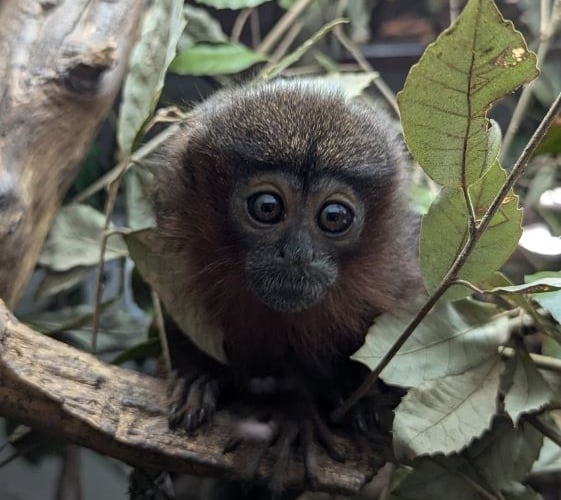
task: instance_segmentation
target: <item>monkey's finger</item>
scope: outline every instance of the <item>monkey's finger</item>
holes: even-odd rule
[[[368,430],[367,415],[366,417],[365,411],[359,410],[354,413],[353,418],[353,424],[356,429],[359,433],[366,433]]]
[[[239,447],[243,440],[240,436],[236,435],[234,436],[230,436],[227,440],[222,449],[222,453],[225,454],[233,452]]]
[[[184,407],[189,389],[193,381],[196,377],[192,374],[187,376],[181,375],[176,371],[172,371],[170,375],[168,386],[169,397],[168,402],[168,423],[170,428],[173,429],[180,425],[184,416]]]
[[[217,404],[219,395],[219,382],[215,379],[210,379],[205,385],[203,390],[202,401],[202,406],[204,413],[206,419],[212,417],[216,409]]]
[[[242,442],[256,442],[268,449],[274,441],[278,438],[279,432],[279,426],[277,421],[271,421],[265,424],[256,419],[245,419],[238,422],[234,427],[234,435],[229,438],[223,448],[223,453],[228,453],[237,449]]]
[[[317,490],[319,485],[320,469],[318,463],[318,447],[315,440],[313,423],[309,420],[307,420],[303,423],[302,434],[302,443],[304,456],[305,470],[306,474],[311,490]]]
[[[184,412],[184,415],[182,423],[184,427],[188,432],[192,432],[201,425],[201,412],[203,395],[205,386],[208,380],[208,375],[202,375],[193,382],[189,388],[185,404],[183,408]]]
[[[269,450],[272,443],[273,443],[278,439],[280,432],[280,427],[278,422],[272,422],[270,428],[270,436],[264,441],[259,444],[256,452],[252,459],[249,462],[244,473],[244,476],[250,483],[254,481],[258,469],[264,457]]]
[[[276,448],[278,452],[277,459],[273,468],[271,479],[271,489],[274,495],[279,494],[284,490],[284,478],[290,462],[291,453],[293,445],[297,438],[299,433],[299,425],[294,421],[285,422],[279,436]]]
[[[325,423],[318,413],[314,412],[312,419],[319,442],[323,445],[330,457],[339,462],[345,462],[345,457],[343,452],[336,443],[332,432]]]

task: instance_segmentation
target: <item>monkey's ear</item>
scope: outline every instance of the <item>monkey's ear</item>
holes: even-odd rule
[[[217,325],[212,323],[202,304],[198,303],[192,295],[185,293],[185,287],[181,277],[193,274],[189,264],[187,256],[183,253],[179,256],[166,249],[165,240],[161,238],[156,230],[152,229],[143,230],[125,236],[130,255],[144,280],[155,290],[166,309],[176,323],[187,336],[204,352],[221,363],[227,364],[227,360],[223,347],[223,330]]]

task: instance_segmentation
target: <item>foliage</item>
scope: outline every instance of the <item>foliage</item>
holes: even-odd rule
[[[387,499],[416,499],[539,498],[538,494],[523,484],[533,467],[561,470],[561,464],[550,440],[534,466],[544,440],[533,419],[555,428],[555,423],[540,416],[559,398],[560,377],[554,360],[535,357],[519,326],[521,317],[529,318],[533,329],[548,337],[541,352],[561,358],[561,272],[538,267],[517,285],[498,272],[518,246],[522,228],[521,196],[527,206],[538,207],[541,193],[555,185],[558,168],[546,178],[531,169],[523,189],[508,192],[440,301],[431,310],[380,375],[385,382],[409,390],[395,410],[393,451],[399,463]],[[139,154],[159,133],[163,122],[180,120],[182,113],[154,113],[158,103],[166,105],[164,79],[167,74],[215,77],[222,83],[231,84],[229,76],[247,70],[263,79],[285,74],[312,53],[329,71],[313,77],[328,84],[343,85],[352,96],[367,95],[370,87],[379,83],[379,74],[372,70],[343,72],[335,59],[322,56],[317,48],[332,31],[345,28],[338,19],[309,29],[288,54],[265,53],[224,33],[208,6],[218,9],[256,8],[263,0],[197,0],[197,6],[184,6],[182,1],[157,0],[148,13],[123,91],[116,132],[120,161],[113,178],[123,185],[103,259],[119,268],[115,287],[107,285],[101,313],[101,350],[115,363],[139,363],[158,355],[161,349],[154,329],[147,329],[154,312],[148,287],[156,293],[180,325],[192,323],[189,318],[198,312],[185,310],[174,287],[173,262],[157,262],[157,249],[166,242],[154,240],[154,214],[148,199],[155,173],[153,150]],[[425,207],[420,236],[420,265],[428,295],[392,314],[378,317],[354,358],[374,370],[429,296],[437,290],[506,182],[508,172],[501,167],[501,129],[489,116],[492,104],[537,76],[535,55],[527,49],[523,36],[504,20],[492,0],[469,0],[460,17],[431,44],[411,71],[398,100],[405,140],[412,156],[432,181],[422,178],[413,187]],[[73,203],[62,208],[45,245],[40,262],[44,275],[37,294],[44,299],[64,297],[69,303],[55,310],[25,318],[46,333],[60,336],[80,347],[87,348],[82,329],[97,312],[74,294],[83,286],[83,296],[91,297],[91,274],[100,261],[99,241],[106,234],[106,216],[90,205]],[[535,155],[560,153],[557,123]],[[536,91],[543,103],[552,100],[550,77],[546,85],[539,79]],[[561,224],[559,214],[548,214],[549,225]],[[206,346],[204,334],[199,347],[216,351],[217,345]],[[128,163],[132,153],[142,157],[142,161]],[[284,0],[279,4],[287,9],[295,3]]]
[[[122,157],[127,157],[132,149],[138,132],[154,110],[164,83],[164,77],[168,66],[175,55],[177,43],[186,23],[182,13],[183,2],[179,0],[156,0],[152,6],[146,17],[143,27],[141,39],[133,51],[130,62],[131,68],[123,87],[123,96],[119,116],[119,121],[117,135]]]
[[[197,76],[210,75],[216,75],[237,73],[246,69],[259,62],[265,61],[267,57],[238,44],[227,43],[215,44],[199,43],[177,55],[170,66],[169,70],[174,73],[184,75],[188,74]]]

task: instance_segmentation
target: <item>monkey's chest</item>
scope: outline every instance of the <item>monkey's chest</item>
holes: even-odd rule
[[[250,377],[272,376],[279,377],[291,377],[298,374],[319,380],[333,379],[334,374],[334,368],[341,365],[360,345],[360,340],[348,336],[337,335],[327,329],[319,330],[298,330],[288,325],[276,324],[265,328],[253,329],[249,328],[239,329],[230,328],[225,330],[224,343],[225,351],[229,361],[235,369]]]

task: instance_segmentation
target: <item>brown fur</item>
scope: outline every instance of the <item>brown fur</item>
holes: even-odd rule
[[[360,346],[368,328],[377,314],[395,309],[404,298],[417,288],[414,227],[403,200],[403,160],[400,146],[390,134],[387,117],[363,103],[352,103],[340,93],[297,81],[274,83],[219,93],[195,109],[190,120],[169,147],[159,187],[157,209],[160,231],[169,243],[170,252],[184,256],[190,270],[178,270],[179,279],[184,280],[186,300],[202,300],[212,319],[222,326],[225,336],[225,350],[232,364],[249,373],[279,373],[296,366],[314,377],[329,377],[334,364],[347,357]],[[315,147],[314,167],[319,175],[345,175],[358,177],[356,188],[366,203],[366,221],[357,249],[339,259],[339,279],[319,303],[300,313],[280,313],[267,308],[249,290],[245,280],[243,243],[237,240],[233,222],[229,219],[228,202],[237,175],[248,175],[241,158],[248,154],[258,162],[274,163],[302,177],[309,175],[304,166],[311,144]]]

